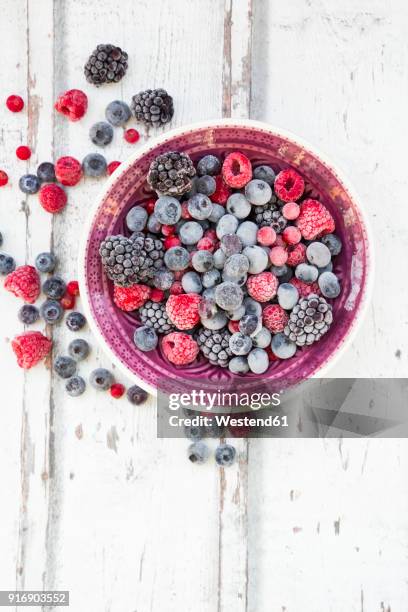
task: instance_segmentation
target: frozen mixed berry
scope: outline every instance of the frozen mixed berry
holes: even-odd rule
[[[169,362],[175,365],[187,365],[195,361],[199,351],[198,343],[188,334],[180,332],[173,332],[163,337],[161,346],[163,353]]]
[[[297,227],[293,226],[287,226],[282,233],[282,237],[284,241],[287,245],[293,246],[297,244],[301,241],[302,236],[300,231]]]
[[[325,271],[319,276],[318,280],[318,284],[321,292],[324,297],[329,299],[333,299],[339,296],[341,289],[339,280],[335,274],[330,271]]]
[[[181,243],[180,239],[175,236],[167,236],[163,242],[163,243],[165,250],[181,245]]]
[[[287,265],[295,267],[301,263],[304,263],[306,260],[306,247],[303,243],[299,243],[294,246],[288,249],[288,254]]]
[[[131,111],[129,106],[124,102],[119,100],[115,100],[108,104],[105,110],[105,116],[107,121],[112,125],[116,127],[125,125],[131,116]]]
[[[19,178],[19,187],[22,192],[26,194],[32,195],[38,192],[40,188],[41,184],[39,178],[35,175],[30,174],[26,174]]]
[[[31,149],[27,146],[23,145],[16,148],[16,155],[18,159],[25,161],[31,158]]]
[[[123,384],[118,383],[114,383],[110,388],[110,393],[113,398],[117,399],[121,398],[124,394],[125,392],[125,388]]]
[[[229,196],[226,205],[226,209],[229,213],[233,215],[238,219],[244,219],[248,217],[251,211],[251,205],[245,195],[241,193],[234,193]],[[223,211],[220,217],[226,212]]]
[[[83,91],[76,89],[71,89],[59,95],[55,104],[55,109],[60,113],[67,117],[69,120],[74,122],[80,120],[86,113],[88,105],[88,99],[86,95]]]
[[[66,193],[63,188],[56,184],[51,183],[42,186],[40,190],[39,196],[39,200],[42,207],[48,212],[53,214],[61,212],[65,207],[67,203],[67,197]]]
[[[211,214],[213,208],[213,204],[207,195],[201,193],[197,193],[188,200],[188,210],[192,218],[198,220],[202,220],[207,219]]]
[[[262,314],[263,319],[263,323],[266,328],[273,333],[282,332],[288,320],[288,316],[284,309],[278,304],[273,304],[265,307]]]
[[[288,282],[297,288],[300,297],[306,297],[312,294],[320,294],[320,290],[317,282],[312,282],[314,283],[309,284],[297,278],[293,278]]]
[[[239,331],[232,334],[229,340],[229,347],[232,353],[232,354],[240,356],[247,355],[250,351],[252,347],[252,340],[250,336],[246,335]]]
[[[304,180],[300,174],[293,169],[290,168],[283,170],[276,176],[274,184],[274,190],[278,198],[284,202],[290,202],[298,200],[303,195],[304,189]]]
[[[290,310],[294,308],[298,301],[299,297],[299,292],[293,284],[287,283],[281,283],[278,288],[277,294],[278,304],[286,310]]]
[[[0,170],[0,187],[1,187],[5,186],[8,182],[8,177],[7,173],[3,170]]]
[[[135,405],[140,405],[147,401],[148,393],[143,389],[136,385],[132,385],[134,386],[129,387],[126,394],[129,402]]]
[[[265,373],[269,366],[269,360],[268,353],[264,349],[258,348],[253,348],[250,352],[247,357],[248,364],[250,371],[256,374],[261,374]]]
[[[236,309],[241,306],[243,299],[244,294],[242,290],[236,282],[225,281],[220,284],[216,287],[214,296],[216,304],[222,309],[228,311],[232,311]]]
[[[74,339],[69,343],[68,348],[68,352],[71,357],[77,361],[81,361],[87,358],[90,352],[90,347],[87,341],[83,339]]]
[[[154,287],[164,291],[170,289],[174,281],[174,274],[168,269],[163,268],[156,271],[154,276],[152,280]]]
[[[316,281],[319,275],[318,269],[314,266],[306,263],[302,263],[297,266],[295,270],[295,274],[296,278],[305,283],[310,285]]]
[[[84,73],[88,82],[98,87],[105,83],[119,82],[125,74],[128,66],[128,54],[119,47],[111,44],[99,44],[89,57],[84,67]]]
[[[53,272],[57,264],[57,258],[53,253],[49,252],[44,252],[36,256],[35,262],[35,266],[39,272],[45,273],[49,273]]]
[[[52,346],[52,341],[50,340],[40,332],[36,331],[29,331],[15,337],[12,341],[11,346],[17,358],[17,362],[20,367],[24,369],[29,369],[34,366],[40,361],[46,357],[50,351]]]
[[[321,238],[321,242],[327,246],[332,256],[336,256],[340,253],[342,248],[342,244],[341,240],[337,235],[333,234],[326,234]]]
[[[200,275],[193,271],[189,271],[191,272],[186,272],[183,276],[181,281],[182,287],[185,293],[201,293],[203,286]]]
[[[40,278],[35,268],[31,266],[26,265],[18,267],[7,275],[4,284],[4,288],[16,296],[31,304],[36,301],[40,293]]]
[[[54,325],[55,324],[62,320],[63,314],[63,309],[59,301],[55,300],[49,299],[42,304],[40,308],[40,313],[45,322],[48,324]]]
[[[314,241],[310,243],[307,247],[306,252],[306,257],[309,263],[319,268],[323,268],[327,266],[331,261],[331,254],[329,249],[326,245],[321,242]]]
[[[155,215],[160,223],[167,225],[172,225],[178,222],[181,216],[181,207],[179,202],[176,198],[168,196],[160,196],[156,202],[154,211]]]
[[[79,285],[78,281],[74,281],[69,281],[66,286],[66,291],[71,295],[75,297],[79,296],[80,292],[79,289]]]
[[[225,182],[222,175],[216,175],[215,178],[216,184],[216,188],[214,192],[210,197],[211,201],[218,204],[222,205],[226,204],[232,192],[231,189]]]
[[[295,342],[289,339],[284,333],[278,333],[273,336],[271,346],[272,350],[276,357],[280,359],[288,359],[292,358],[295,354],[297,349]]]
[[[188,294],[174,295],[169,296],[166,305],[166,311],[170,320],[178,329],[183,330],[191,329],[199,322],[200,316],[199,318],[198,307],[201,300],[201,296],[195,293]]]
[[[76,298],[67,291],[66,291],[63,296],[60,300],[61,307],[65,310],[72,310],[75,306],[76,302]]]
[[[0,275],[7,275],[13,271],[14,269],[15,271],[16,266],[14,258],[6,253],[0,251]]]
[[[24,304],[20,309],[18,313],[18,317],[21,322],[26,325],[31,325],[35,323],[39,319],[40,315],[38,308],[33,305],[29,304]]]
[[[75,360],[68,356],[58,356],[55,360],[53,366],[54,371],[56,372],[58,376],[62,378],[67,379],[76,374],[77,364]]]
[[[67,380],[65,387],[68,394],[72,397],[77,397],[83,394],[86,388],[86,384],[84,379],[80,375],[75,375]]]
[[[86,176],[95,177],[99,177],[105,175],[107,168],[107,163],[105,158],[103,155],[96,153],[89,153],[83,160],[82,165],[83,171]]]
[[[272,196],[272,190],[269,184],[262,180],[256,179],[252,179],[245,187],[245,196],[250,203],[255,206],[262,206],[268,203]]]
[[[109,389],[112,385],[114,381],[113,375],[107,369],[103,368],[98,368],[90,373],[89,381],[92,387],[96,389],[101,391],[105,391]]]
[[[158,127],[171,121],[174,111],[172,98],[165,89],[160,88],[158,89],[148,89],[133,96],[132,101],[132,109],[135,116],[136,120],[141,122],[149,126],[153,126]]]
[[[234,356],[229,362],[228,366],[230,371],[235,374],[245,374],[249,372],[249,368],[248,363],[246,356]]]
[[[244,187],[252,179],[252,168],[250,160],[242,153],[238,152],[232,152],[227,155],[222,166],[222,175],[225,182],[229,187],[239,189]]]
[[[247,283],[248,294],[254,299],[260,302],[267,302],[275,297],[278,286],[278,279],[272,272],[263,272],[262,273],[255,275],[249,277]]]
[[[133,144],[134,144],[139,141],[140,137],[139,133],[136,129],[132,128],[131,128],[124,131],[124,138],[128,143]]]
[[[22,97],[13,94],[8,97],[6,101],[6,105],[9,110],[14,113],[20,112],[24,107],[24,102],[22,98]]]
[[[288,258],[288,254],[287,250],[283,247],[279,246],[274,246],[270,251],[269,257],[272,264],[272,265],[277,266],[282,266],[286,263]]]
[[[37,175],[41,182],[48,183],[54,182],[56,180],[54,163],[49,162],[42,162],[37,169]]]
[[[217,464],[221,467],[227,467],[231,466],[234,462],[236,457],[236,449],[232,446],[228,444],[223,444],[218,446],[215,452],[215,459]]]
[[[254,178],[267,182],[271,186],[273,185],[276,176],[274,170],[270,166],[266,165],[262,165],[257,167],[253,170],[253,174]]]
[[[247,246],[243,251],[243,256],[247,258],[249,263],[249,268],[245,270],[251,274],[257,274],[264,271],[269,265],[269,261],[267,252],[261,247],[257,245]],[[226,262],[226,268],[228,265]]]
[[[95,124],[91,127],[89,132],[89,136],[92,142],[97,146],[104,147],[111,143],[113,136],[113,129],[111,125],[106,122],[100,121]]]
[[[80,330],[84,327],[86,323],[86,319],[83,314],[77,311],[76,311],[69,313],[66,319],[66,324],[68,328],[72,331],[76,332]]]
[[[237,218],[231,214],[225,214],[219,221],[216,228],[216,234],[218,239],[222,239],[223,236],[229,234],[233,234],[237,231],[239,223]]]
[[[215,192],[216,188],[216,182],[214,177],[209,175],[205,175],[200,177],[196,178],[195,183],[195,188],[198,194],[202,194],[204,195],[211,196]]]
[[[136,284],[129,287],[121,287],[115,285],[114,290],[113,299],[116,306],[122,310],[127,312],[135,310],[141,307],[150,297],[151,290],[149,286]]]
[[[300,205],[295,202],[287,202],[282,208],[282,214],[286,220],[293,220],[297,219],[300,213]]]
[[[57,179],[62,185],[67,186],[73,186],[77,184],[80,180],[82,176],[82,167],[80,162],[76,159],[71,156],[66,156],[58,159],[55,165],[55,174]]]
[[[141,206],[133,206],[129,211],[126,216],[126,224],[129,230],[133,232],[143,231],[146,225],[148,218],[148,214],[145,208]]]
[[[319,201],[312,199],[306,199],[301,204],[299,216],[296,221],[297,226],[301,232],[302,236],[305,240],[314,240],[317,238],[333,232],[335,228],[334,219],[326,207]]]
[[[63,296],[66,290],[66,285],[62,278],[58,276],[54,276],[45,280],[43,284],[42,289],[43,293],[49,298],[58,300]]]
[[[270,346],[272,335],[270,331],[265,327],[261,327],[257,333],[252,336],[253,346],[256,348],[262,348],[266,349]]]
[[[138,349],[144,352],[148,352],[153,350],[157,347],[158,341],[158,337],[156,331],[150,326],[145,325],[136,329],[134,333],[133,339],[135,344]]]
[[[276,233],[274,229],[270,226],[264,226],[259,229],[257,233],[257,241],[260,245],[265,246],[272,246],[276,239]]]
[[[206,155],[200,159],[197,165],[197,174],[200,176],[209,175],[214,176],[219,174],[221,169],[221,162],[217,156],[211,155]]]
[[[165,297],[165,295],[164,291],[156,288],[152,288],[150,296],[150,300],[153,302],[158,303],[163,301]]]
[[[117,161],[113,161],[108,164],[107,169],[108,175],[110,175],[120,166],[121,162]]]
[[[180,227],[179,232],[179,238],[183,244],[189,246],[196,245],[200,240],[203,236],[204,232],[203,227],[196,221],[187,221]]]
[[[244,246],[248,246],[255,245],[257,241],[257,233],[259,229],[255,222],[249,221],[243,221],[239,226],[236,233],[240,238]]]

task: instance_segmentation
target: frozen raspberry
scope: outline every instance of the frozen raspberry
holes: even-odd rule
[[[55,104],[55,109],[69,119],[69,120],[74,122],[79,120],[86,114],[88,103],[88,99],[85,93],[77,89],[73,89],[67,91],[59,96]]]
[[[193,293],[188,294],[172,295],[168,299],[166,305],[166,311],[171,321],[178,329],[183,330],[192,329],[200,320],[198,309],[201,299],[200,295]]]
[[[239,321],[231,320],[228,323],[228,329],[232,334],[236,333],[240,331],[239,326]]]
[[[161,231],[164,236],[168,237],[174,235],[175,231],[175,226],[173,225],[162,225],[161,227]]]
[[[110,388],[110,393],[113,398],[118,399],[120,398],[124,395],[125,391],[125,386],[119,383],[114,383]]]
[[[46,356],[51,351],[52,341],[50,340],[40,332],[36,331],[29,331],[15,337],[12,341],[11,346],[17,358],[17,362],[20,367],[24,369],[29,369],[34,366]]]
[[[275,266],[281,266],[285,264],[288,258],[288,254],[286,249],[284,247],[280,246],[274,246],[271,250],[269,255],[271,263]]]
[[[149,199],[144,203],[144,207],[150,216],[154,211],[156,202],[156,200],[154,199]]]
[[[197,250],[206,250],[212,253],[216,249],[217,243],[210,237],[203,237],[198,241],[197,246]]]
[[[297,243],[294,247],[290,247],[287,261],[287,265],[295,267],[300,264],[306,262],[306,246],[302,243]]]
[[[289,319],[288,315],[284,309],[278,304],[273,304],[266,307],[263,311],[262,315],[263,319],[263,323],[266,328],[273,333],[278,333],[283,331]]]
[[[264,349],[267,352],[268,356],[270,362],[278,361],[279,359],[273,352],[271,346],[269,346]]]
[[[286,244],[293,246],[299,243],[301,239],[301,233],[299,229],[297,227],[293,226],[287,226],[283,232],[282,233],[283,240],[284,240]]]
[[[257,241],[259,245],[266,246],[270,246],[275,243],[276,237],[276,232],[272,227],[268,226],[264,226],[258,230],[257,235]]]
[[[274,189],[278,198],[285,202],[291,202],[299,199],[302,195],[304,191],[304,179],[294,170],[289,168],[280,172],[276,177],[274,184]]]
[[[16,95],[11,95],[7,98],[6,102],[6,105],[8,109],[12,112],[16,113],[21,111],[24,107],[24,102],[22,98],[20,96]]]
[[[108,164],[107,169],[108,175],[110,175],[120,166],[121,162],[117,161],[113,161]]]
[[[14,295],[21,298],[26,302],[31,304],[35,302],[39,295],[41,287],[40,278],[36,270],[33,266],[26,265],[18,267],[12,272],[7,275],[5,279],[4,287]]]
[[[270,272],[264,272],[250,276],[247,283],[248,294],[254,299],[259,302],[266,302],[275,297],[278,286],[278,280],[274,274]]]
[[[154,287],[151,291],[150,298],[151,301],[158,303],[163,301],[165,296],[164,290],[163,292],[162,290],[155,288]]]
[[[148,286],[142,285],[133,285],[129,287],[122,287],[115,285],[113,297],[114,302],[121,310],[129,312],[137,309],[144,305],[144,304],[150,297],[151,290]]]
[[[69,186],[73,186],[77,184],[81,178],[82,174],[82,167],[80,162],[74,158],[70,156],[66,156],[58,159],[55,165],[55,174],[57,179],[62,185]]]
[[[138,131],[132,128],[131,129],[127,129],[124,133],[124,139],[129,143],[133,144],[137,142],[140,138],[140,135]]]
[[[164,245],[165,250],[167,250],[173,247],[182,245],[180,239],[176,236],[167,236],[163,242],[163,247]]]
[[[302,202],[299,216],[296,222],[296,224],[305,240],[313,240],[326,234],[334,232],[335,228],[335,224],[332,216],[326,207],[318,201],[313,199],[307,199]]]
[[[73,296],[79,296],[79,286],[78,281],[70,281],[69,283],[68,281],[66,288],[68,293]]]
[[[210,197],[211,201],[218,204],[225,205],[228,199],[231,194],[231,190],[225,182],[222,176],[218,175],[218,176],[214,177],[216,182],[216,189]]]
[[[295,202],[288,202],[282,207],[281,211],[284,218],[288,220],[294,220],[298,217],[300,212],[300,208],[298,204]]]
[[[297,288],[300,297],[306,297],[311,294],[321,295],[321,294],[317,281],[311,284],[307,284],[294,277],[288,282]]]
[[[171,286],[169,291],[171,295],[179,295],[184,293],[183,286],[182,288],[182,283],[178,280],[176,280]]]
[[[66,205],[67,201],[67,197],[65,191],[58,185],[53,183],[44,185],[40,188],[39,195],[39,200],[41,205],[47,212],[52,213],[57,213],[64,209]]]
[[[222,168],[222,175],[224,180],[227,185],[233,188],[239,189],[245,186],[252,178],[252,166],[250,160],[243,154],[239,152],[232,152],[226,156]]]
[[[24,145],[17,147],[16,152],[17,159],[24,160],[24,161],[30,159],[31,155],[31,151],[29,147]]]
[[[193,338],[189,334],[177,332],[173,332],[163,337],[161,347],[166,358],[175,365],[187,365],[193,362],[196,358],[199,351],[199,347]]]
[[[217,237],[216,230],[214,229],[207,229],[204,234],[204,238],[208,238],[214,241],[217,241]]]
[[[0,187],[5,186],[8,182],[8,176],[6,172],[2,170],[0,170]]]
[[[181,218],[185,220],[191,220],[192,218],[192,217],[188,209],[188,201],[186,201],[181,204]]]
[[[67,290],[64,295],[60,300],[61,307],[65,310],[72,310],[75,306],[75,296],[71,294]]]

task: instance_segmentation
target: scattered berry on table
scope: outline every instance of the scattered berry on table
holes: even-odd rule
[[[269,365],[269,360],[268,353],[264,349],[260,348],[255,348],[250,351],[247,357],[249,367],[250,371],[256,374],[263,374],[268,369]]]
[[[26,265],[18,267],[6,276],[4,284],[4,288],[17,297],[21,298],[26,302],[32,304],[37,300],[41,289],[39,276],[35,268],[31,266]]]
[[[104,83],[119,82],[125,74],[128,67],[128,54],[119,47],[109,44],[99,44],[89,57],[84,67],[84,73],[87,81],[94,85],[99,86]]]
[[[189,445],[187,452],[188,459],[195,464],[203,464],[208,460],[210,452],[208,446],[202,441],[198,440]]]
[[[71,89],[59,95],[55,103],[55,110],[65,116],[71,121],[74,122],[80,120],[86,113],[88,105],[88,99],[86,95],[83,91],[76,89]]]
[[[31,149],[27,146],[23,145],[16,148],[16,155],[18,159],[25,161],[31,158]]]
[[[60,303],[55,300],[49,299],[42,304],[40,308],[40,313],[45,322],[52,325],[58,323],[62,319],[63,315],[63,309]]]
[[[129,387],[126,394],[129,402],[135,405],[141,405],[146,401],[148,397],[148,393],[143,389],[136,385],[132,385],[134,386]]]
[[[188,334],[180,332],[173,332],[163,337],[162,344],[162,350],[167,360],[175,365],[187,365],[191,363],[196,359],[199,349],[197,342]]]
[[[63,210],[67,203],[67,197],[66,193],[63,188],[56,184],[52,183],[41,186],[39,196],[39,200],[41,205],[47,212],[52,213],[57,213]]]
[[[55,165],[55,174],[57,179],[62,185],[67,186],[73,186],[77,184],[80,180],[82,176],[82,167],[80,162],[76,159],[71,156],[65,156],[58,159]]]
[[[195,180],[195,184],[196,190],[198,194],[202,194],[210,196],[215,192],[216,188],[216,182],[213,176],[207,175],[199,177]]]
[[[145,325],[136,329],[134,333],[133,339],[135,344],[138,349],[144,352],[148,352],[153,350],[157,347],[158,341],[158,337],[155,330],[151,327]]]
[[[18,313],[18,317],[21,322],[26,325],[31,325],[35,323],[39,319],[40,315],[38,308],[33,305],[25,304],[20,309]]]
[[[160,155],[151,163],[147,177],[148,184],[160,193],[166,195],[176,195],[180,196],[190,190],[192,185],[192,179],[196,173],[193,162],[187,154],[180,152],[173,151]]]
[[[118,383],[114,383],[110,388],[110,393],[113,398],[117,399],[121,398],[124,394],[125,392],[125,388],[123,384]]]
[[[17,362],[20,367],[24,369],[29,369],[34,366],[40,361],[46,357],[50,351],[52,346],[52,341],[50,340],[40,332],[36,331],[28,331],[15,337],[12,341],[11,346],[17,358]]]
[[[289,317],[289,321],[284,331],[286,337],[298,346],[310,345],[319,340],[328,330],[333,320],[332,308],[323,297],[312,294],[307,297],[300,299],[298,303],[293,309]],[[277,355],[274,347],[272,341],[272,348]]]
[[[166,90],[161,88],[152,90],[150,89],[144,90],[133,96],[132,101],[132,110],[137,121],[141,122],[147,125],[158,127],[171,121],[174,113],[173,100]]]
[[[77,397],[83,394],[86,388],[86,382],[82,377],[78,375],[74,375],[67,380],[65,387],[68,394],[73,397]]]
[[[168,196],[161,196],[156,202],[155,206],[154,213],[158,220],[162,224],[169,225],[173,225],[179,221],[181,217],[181,207],[179,202],[176,198]]]
[[[98,368],[91,372],[89,379],[91,386],[98,390],[105,391],[109,389],[112,385],[114,383],[114,379],[112,373],[108,370],[104,368]]]
[[[20,177],[19,182],[19,187],[22,192],[26,194],[32,195],[38,192],[40,188],[41,184],[39,178],[35,175],[27,174]]]
[[[113,136],[113,129],[111,125],[106,122],[101,121],[96,123],[91,127],[89,132],[89,136],[92,142],[97,146],[104,147],[111,143]]]
[[[231,466],[234,462],[236,457],[236,449],[231,445],[227,444],[223,444],[218,446],[215,452],[215,459],[217,464],[222,467],[227,467]]]
[[[131,128],[124,131],[124,138],[128,143],[133,144],[134,144],[139,141],[140,137],[139,133],[136,129],[132,128]]]
[[[263,272],[261,273],[250,277],[247,282],[247,286],[248,294],[254,299],[260,302],[266,302],[274,298],[276,294],[278,286],[278,279],[272,272]]]
[[[166,311],[171,322],[180,330],[186,330],[191,329],[199,322],[200,318],[198,308],[202,296],[194,293],[188,293],[190,294],[173,295],[169,296],[166,305]]]
[[[270,166],[262,165],[257,167],[253,170],[253,174],[254,178],[264,181],[271,186],[273,185],[276,176],[274,170]]]
[[[290,168],[280,171],[274,182],[274,189],[278,198],[284,202],[290,202],[298,200],[303,195],[304,189],[304,180],[300,174],[293,169]]]
[[[86,319],[84,315],[78,311],[74,311],[69,313],[66,319],[66,325],[70,330],[75,332],[80,330],[84,327],[86,323]]]
[[[75,281],[69,281],[66,286],[66,291],[71,295],[75,297],[79,296],[79,294],[80,294],[78,281],[74,280]]]
[[[288,321],[288,315],[282,307],[278,304],[272,304],[265,307],[262,314],[264,326],[271,332],[275,334],[283,331]]]
[[[124,102],[119,100],[115,100],[108,104],[105,110],[105,117],[108,122],[112,125],[116,127],[125,125],[131,116],[131,111],[129,106]]]
[[[74,339],[69,343],[68,348],[68,352],[71,357],[77,361],[81,361],[87,358],[90,352],[90,347],[87,341],[83,339]]]
[[[7,173],[3,170],[0,170],[0,187],[1,187],[5,186],[8,182],[8,177]]]
[[[300,206],[300,214],[296,221],[296,225],[300,229],[302,236],[305,240],[313,240],[326,234],[330,234],[334,231],[335,227],[334,219],[328,209],[319,201],[312,199],[305,199]]]
[[[250,161],[243,153],[237,152],[232,152],[227,155],[222,166],[222,175],[225,182],[229,187],[239,189],[245,186],[252,179],[252,166]]]
[[[107,169],[108,175],[111,175],[121,164],[121,162],[117,161],[113,161],[108,164]]]
[[[77,364],[75,360],[68,356],[58,356],[54,361],[53,367],[58,376],[62,378],[67,379],[76,374]]]
[[[63,296],[66,290],[66,285],[62,278],[58,276],[54,276],[45,280],[42,287],[43,293],[49,298],[58,300]]]
[[[337,235],[333,234],[327,234],[321,238],[321,242],[327,246],[332,256],[334,256],[338,255],[341,251],[342,247],[342,243],[340,239]]]
[[[98,177],[102,176],[106,174],[107,166],[106,158],[102,155],[97,153],[88,153],[83,160],[82,165],[83,171],[86,176],[94,177]]]
[[[7,275],[15,270],[16,266],[14,258],[6,253],[2,252],[0,252],[0,275]]]
[[[295,354],[297,349],[296,344],[283,333],[278,333],[273,336],[271,346],[272,350],[276,357],[280,359],[288,359],[292,358]]]
[[[56,180],[54,163],[48,162],[42,162],[37,169],[37,175],[41,182],[50,183]]]
[[[60,300],[60,304],[64,310],[72,310],[75,306],[76,301],[75,296],[74,296],[67,291],[66,291],[63,296]]]
[[[245,196],[250,203],[255,206],[262,206],[268,203],[272,196],[272,190],[269,184],[262,180],[256,179],[252,179],[245,187]]]
[[[24,107],[24,102],[22,98],[22,97],[13,94],[13,95],[8,96],[7,100],[6,101],[6,105],[9,110],[14,113],[20,112]]]
[[[216,189],[214,193],[210,197],[211,201],[218,204],[225,205],[228,199],[232,192],[230,187],[225,183],[222,175],[215,176],[216,185]]]
[[[130,312],[139,308],[150,298],[151,290],[149,286],[136,284],[129,287],[114,286],[113,300],[117,307],[124,311]]]
[[[217,156],[211,155],[206,155],[200,159],[197,165],[197,174],[200,176],[209,175],[214,176],[219,174],[221,170],[221,162]]]
[[[197,333],[196,340],[200,350],[210,363],[224,368],[227,367],[232,354],[230,346],[230,341],[231,335],[228,330],[212,330],[201,327]]]
[[[49,252],[45,252],[38,254],[35,260],[35,266],[39,272],[46,273],[53,272],[57,264],[57,258],[53,253]]]
[[[281,208],[283,217],[288,220],[293,220],[297,219],[300,213],[300,206],[295,202],[288,202]]]
[[[323,296],[329,299],[337,298],[341,291],[340,283],[336,275],[330,271],[326,271],[321,274],[318,279],[318,284],[321,292]]]

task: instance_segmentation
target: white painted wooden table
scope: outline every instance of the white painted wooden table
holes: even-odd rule
[[[0,515],[0,589],[69,589],[74,612],[405,612],[408,608],[407,566],[408,550],[408,452],[406,440],[256,440],[240,443],[240,463],[224,473],[212,463],[197,469],[186,461],[184,440],[156,440],[154,402],[138,408],[90,390],[78,401],[67,397],[61,384],[43,364],[26,374],[16,368],[9,342],[22,329],[16,318],[17,300],[2,290],[0,306],[0,407],[1,498]],[[408,348],[408,285],[405,280],[408,237],[406,193],[408,189],[405,148],[408,136],[407,110],[408,12],[405,0],[290,0],[177,0],[1,0],[0,37],[1,44],[0,167],[10,172],[11,185],[0,190],[0,229],[5,235],[4,249],[13,253],[21,265],[52,244],[60,256],[60,272],[67,278],[75,278],[77,236],[101,183],[88,179],[69,191],[69,205],[63,215],[52,218],[41,210],[35,197],[25,199],[17,188],[18,176],[38,163],[69,153],[80,159],[91,150],[87,135],[91,123],[103,118],[104,105],[115,98],[126,99],[144,87],[164,86],[174,95],[176,111],[172,125],[231,115],[264,120],[294,132],[318,146],[345,170],[365,201],[374,230],[378,280],[369,314],[355,343],[333,372],[334,376],[406,376]],[[100,42],[116,42],[130,53],[130,71],[120,84],[96,90],[84,82],[81,69],[89,52]],[[89,112],[83,121],[72,125],[51,110],[57,94],[74,86],[90,94]],[[107,151],[108,160],[123,159],[134,150],[116,130],[114,142]],[[29,102],[23,114],[11,115],[2,102],[11,93],[19,93]],[[15,161],[13,151],[25,142],[35,150],[29,163]],[[53,331],[56,352],[64,351],[69,337],[63,326]],[[93,355],[84,369],[87,374],[97,363],[111,367],[93,341]]]

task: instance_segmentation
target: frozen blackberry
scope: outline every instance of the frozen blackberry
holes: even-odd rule
[[[84,68],[84,73],[87,81],[97,86],[106,83],[120,81],[126,72],[128,65],[128,54],[120,48],[110,44],[99,44],[89,57]]]
[[[148,182],[152,188],[165,195],[172,195],[179,196],[190,190],[192,186],[192,179],[196,173],[193,163],[189,156],[184,153],[174,151],[160,155],[151,163],[147,177]]]
[[[253,211],[254,220],[259,227],[269,226],[273,228],[278,235],[287,227],[287,221],[282,214],[280,208],[274,201],[277,199],[273,196],[270,202],[263,206],[254,206]]]
[[[332,307],[326,301],[325,297],[320,297],[314,294],[312,294],[307,297],[301,298],[290,314],[288,323],[284,330],[285,335],[299,346],[308,346],[319,340],[328,330],[333,320]]]
[[[231,350],[229,346],[229,342],[231,335],[228,330],[215,330],[215,331],[205,328],[201,328],[198,332],[196,340],[203,355],[208,359],[211,364],[220,366],[221,367],[227,367],[232,354]]]
[[[148,89],[133,96],[131,107],[137,121],[157,127],[170,122],[174,114],[173,101],[172,97],[163,89]]]
[[[109,278],[116,284],[122,286],[129,286],[133,284],[146,282],[152,279],[156,271],[162,267],[164,251],[162,241],[153,237],[140,235],[133,239],[119,235],[117,236],[108,236],[100,245],[100,252],[102,263]]]
[[[161,334],[166,334],[175,329],[170,321],[165,308],[165,304],[153,302],[149,300],[144,305],[139,311],[140,319],[144,326],[151,327]]]

